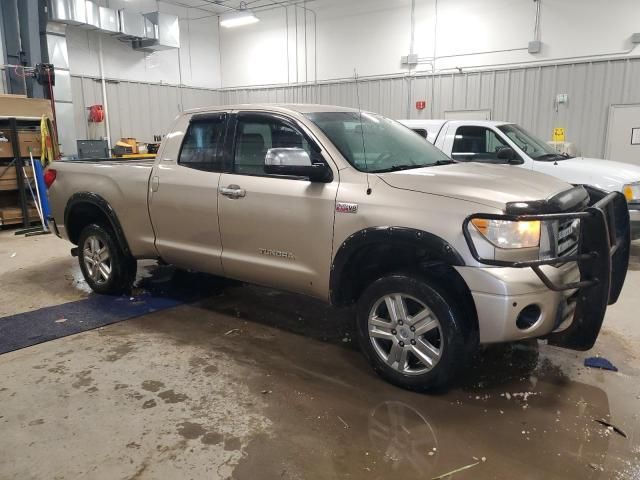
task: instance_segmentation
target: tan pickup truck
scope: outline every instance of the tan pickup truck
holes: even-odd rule
[[[354,305],[360,347],[375,370],[388,380],[403,387],[423,390],[449,383],[479,344],[543,337],[555,345],[584,350],[594,346],[608,305],[616,302],[625,280],[629,254],[629,214],[624,196],[584,186],[573,186],[547,175],[502,166],[456,162],[400,124],[376,114],[338,107],[311,105],[244,105],[188,111],[178,117],[162,144],[155,163],[109,160],[56,162],[47,177],[52,208],[51,228],[74,244],[86,282],[98,293],[119,293],[131,286],[137,259],[160,259],[176,266],[320,298],[334,305]]]

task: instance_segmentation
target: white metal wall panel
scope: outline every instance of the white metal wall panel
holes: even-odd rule
[[[629,59],[527,67],[456,74],[446,74],[359,80],[357,84],[353,81],[271,87],[210,90],[131,82],[108,83],[108,92],[112,137],[115,141],[121,136],[133,136],[142,140],[152,140],[153,135],[163,134],[181,110],[211,105],[262,103],[316,103],[358,107],[358,92],[361,109],[375,111],[394,118],[442,118],[447,110],[490,110],[493,119],[518,122],[544,139],[550,139],[553,127],[565,127],[568,140],[577,145],[582,154],[597,157],[604,156],[608,111],[612,104],[640,103],[640,59]],[[100,83],[88,78],[72,78],[75,124],[79,133],[87,131],[82,108],[94,103],[101,103]],[[555,106],[555,96],[560,93],[568,93],[569,103]],[[414,109],[417,100],[426,100],[427,106],[422,112]]]

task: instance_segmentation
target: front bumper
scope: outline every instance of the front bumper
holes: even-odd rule
[[[640,205],[635,205],[629,208],[629,213],[631,229],[631,236],[632,240],[640,239]]]
[[[577,290],[555,291],[548,289],[530,268],[495,268],[455,267],[470,289],[476,308],[479,325],[480,343],[484,344],[514,341],[530,338],[537,338],[546,336],[560,326],[573,311],[570,300]],[[544,273],[556,283],[572,283],[580,280],[580,272],[576,263],[569,263],[560,268],[544,266]],[[539,319],[530,327],[523,329],[517,327],[517,318],[523,310],[533,304],[540,309]]]
[[[555,213],[512,215],[472,215],[465,220],[463,231],[472,255],[480,263],[502,268],[478,268],[462,267],[458,269],[472,292],[478,314],[481,344],[547,336],[551,344],[579,350],[588,350],[595,343],[603,321],[607,306],[616,302],[623,286],[628,266],[630,245],[630,229],[629,212],[624,196],[616,192],[610,194],[590,187],[585,187],[590,199],[587,207],[579,210]],[[581,225],[577,253],[569,256],[527,261],[508,261],[482,258],[473,242],[469,229],[469,223],[474,218],[500,219],[516,221],[580,219]],[[518,325],[518,316],[528,305],[540,310],[535,322],[522,322]]]

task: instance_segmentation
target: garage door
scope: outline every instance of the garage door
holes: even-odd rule
[[[607,142],[605,157],[612,160],[630,162],[640,164],[640,104],[635,104],[631,105],[614,105],[610,108],[608,125]]]

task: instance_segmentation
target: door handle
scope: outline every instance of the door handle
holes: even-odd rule
[[[154,176],[151,180],[151,188],[152,192],[157,192],[159,188],[159,178],[158,176]]]
[[[230,185],[227,187],[220,187],[220,193],[225,196],[229,198],[236,199],[241,198],[246,196],[246,191],[237,185]]]

